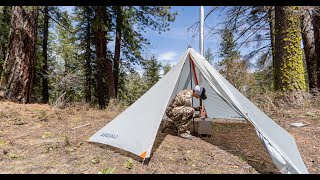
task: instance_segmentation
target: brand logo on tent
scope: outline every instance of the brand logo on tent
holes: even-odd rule
[[[100,136],[108,138],[112,138],[115,139],[119,136],[115,134],[104,133],[103,132]]]
[[[238,116],[230,116],[233,118],[242,118],[244,117]]]

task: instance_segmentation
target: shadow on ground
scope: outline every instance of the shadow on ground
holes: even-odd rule
[[[280,173],[273,163],[269,155],[263,146],[262,143],[256,134],[254,128],[250,123],[236,122],[213,122],[213,133],[211,137],[199,137],[204,141],[205,141],[226,151],[238,157],[242,160],[246,162],[257,171],[262,174],[278,174]],[[161,131],[161,124],[149,158],[145,159],[145,161],[140,157],[132,153],[111,146],[99,144],[92,143],[101,148],[108,149],[120,154],[131,158],[139,162],[143,162],[145,166],[148,165],[154,154],[160,146],[165,138],[168,134],[176,136],[177,132],[173,129],[168,130],[163,133]],[[196,125],[197,128],[197,122]]]
[[[263,145],[260,139],[258,138],[253,126],[249,123],[237,122],[213,122],[213,132],[211,137],[201,137],[201,139],[226,151],[234,155],[247,162],[251,166],[256,169],[259,173],[264,174],[279,174],[280,172],[273,163],[269,155]]]

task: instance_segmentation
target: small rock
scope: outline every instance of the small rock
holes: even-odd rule
[[[192,151],[188,150],[187,149],[186,153],[190,153]]]
[[[311,112],[307,112],[306,115],[306,116],[315,117],[317,116],[315,114]]]
[[[197,165],[192,164],[192,167],[195,167]]]
[[[8,151],[1,149],[0,150],[0,154],[6,155],[8,152]]]
[[[174,150],[173,153],[177,153],[178,151],[179,150]]]
[[[41,118],[40,121],[47,122],[49,120],[46,118]]]
[[[91,162],[93,164],[98,164],[100,161],[97,159],[92,159]]]
[[[72,148],[68,148],[68,151],[71,152],[75,151],[75,149],[71,147]]]

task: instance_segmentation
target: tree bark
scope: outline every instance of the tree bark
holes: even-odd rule
[[[106,60],[106,39],[105,35],[106,35],[104,28],[105,11],[105,7],[101,6],[97,6],[96,9],[96,23],[97,21],[95,33],[96,37],[96,44],[97,64],[97,80],[98,100],[99,106],[101,109],[105,108],[105,97],[104,92],[103,75],[104,63]]]
[[[116,9],[117,16],[116,21],[116,33],[115,46],[114,63],[114,75],[115,93],[115,97],[118,97],[118,89],[119,73],[120,55],[121,40],[122,32],[122,26],[123,22],[122,11],[121,6],[117,6]]]
[[[86,102],[90,103],[91,101],[91,74],[92,76],[91,67],[91,47],[90,49],[91,43],[91,25],[90,21],[91,21],[90,17],[87,13],[87,18],[86,37],[86,50],[85,54],[86,62],[86,67],[85,65],[86,70],[85,73],[86,71],[85,77],[86,75],[86,81],[85,94]]]
[[[275,11],[274,6],[270,6],[268,12],[269,23],[271,43],[271,47],[273,60],[274,60],[275,52]],[[274,65],[275,61],[273,61],[273,69],[275,65],[275,63]]]
[[[22,103],[29,103],[31,95],[35,64],[35,49],[37,37],[37,28],[38,8],[37,6],[31,7],[14,6],[12,9],[11,28],[10,32],[9,49],[6,59],[4,67],[4,71],[3,76],[1,82],[1,88],[5,90],[4,97]]]
[[[317,58],[315,49],[314,34],[312,24],[312,18],[310,14],[308,9],[303,8],[302,10],[301,21],[301,32],[304,48],[304,50],[306,61],[309,85],[310,92],[315,92],[315,91],[317,87],[317,69],[316,64]]]
[[[313,25],[315,40],[315,45],[317,60],[317,85],[318,91],[320,88],[320,6],[315,6],[314,8]]]
[[[107,25],[106,6],[99,6],[98,9],[98,16],[100,17],[99,29],[99,34],[98,36],[100,44],[99,47],[100,55],[98,58],[100,57],[102,62],[104,62],[104,63],[106,70],[106,75],[108,86],[108,98],[109,100],[115,98],[115,88],[113,72],[113,67],[112,60],[108,57],[107,56],[107,37],[106,39],[107,31],[106,27]]]
[[[0,47],[0,80],[3,70],[3,63],[4,63],[7,51],[8,44],[7,40],[9,36],[10,18],[10,11],[11,7],[9,6],[3,6],[2,9],[3,13],[2,14],[2,18],[4,25],[3,24],[2,28],[7,28],[5,29],[1,29],[0,34],[0,40],[1,38]]]
[[[275,6],[275,43],[275,67],[274,71],[275,75],[275,90],[283,93],[281,94],[285,97],[287,105],[302,105],[304,97],[304,93],[306,86],[304,75],[304,71],[302,57],[302,50],[300,45],[301,37],[301,32],[300,25],[299,16],[296,10],[299,10],[299,7],[283,6]]]
[[[47,49],[48,45],[49,21],[49,7],[47,6],[45,6],[44,11],[44,19],[43,44],[43,59],[42,74],[43,78],[42,76],[42,102],[44,103],[48,103],[49,98],[48,85],[48,60]]]

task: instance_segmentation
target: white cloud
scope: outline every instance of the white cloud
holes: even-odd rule
[[[160,53],[158,57],[159,62],[160,61],[164,61],[162,60],[166,61],[170,61],[177,60],[177,55],[179,55],[175,52],[166,52],[164,53]]]

